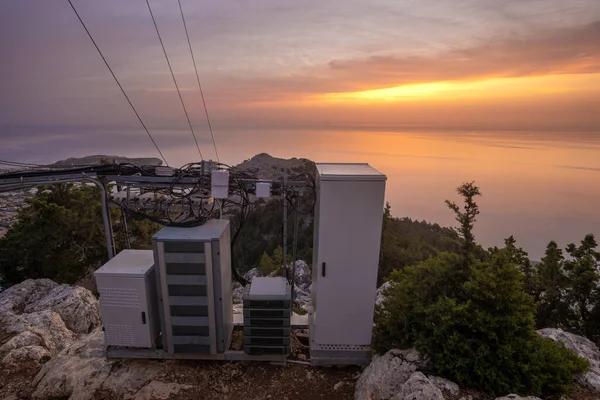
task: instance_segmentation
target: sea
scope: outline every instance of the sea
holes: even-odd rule
[[[208,132],[197,131],[202,158],[217,159],[226,164],[235,165],[259,153],[285,158],[306,158],[319,162],[365,162],[387,175],[386,199],[390,204],[394,216],[430,221],[446,226],[456,226],[454,216],[444,203],[446,199],[460,201],[455,189],[462,183],[474,181],[483,194],[477,201],[481,211],[475,226],[476,239],[485,247],[501,246],[506,237],[513,235],[533,260],[540,260],[549,241],[554,240],[563,248],[570,243],[578,243],[586,234],[593,233],[600,239],[600,131],[500,131],[456,130],[449,131],[421,128],[383,128],[379,127],[268,129],[247,127],[214,130],[217,153]],[[0,160],[40,163],[47,163],[71,157],[99,154],[145,157],[157,156],[157,152],[145,132],[134,129],[124,131],[113,129],[37,129],[28,131],[4,131],[0,136]],[[162,130],[152,132],[169,165],[176,166],[199,160],[200,156],[189,131]]]

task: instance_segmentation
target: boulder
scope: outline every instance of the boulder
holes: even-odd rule
[[[14,336],[4,344],[5,345],[0,346],[0,353],[5,353],[22,347],[35,345],[39,345],[43,342],[41,336],[34,333],[30,331],[24,331]]]
[[[449,397],[453,398],[459,395],[460,391],[459,386],[455,383],[446,379],[440,377],[434,376],[428,376],[429,380],[439,389],[440,389],[443,394]]]
[[[376,305],[380,305],[385,301],[385,297],[383,293],[385,290],[391,286],[390,282],[384,282],[376,291],[376,298],[375,303]]]
[[[4,373],[13,373],[30,368],[36,369],[42,364],[51,359],[51,353],[45,348],[38,345],[27,345],[16,349],[9,352],[1,361]]]
[[[35,303],[45,296],[53,289],[59,285],[54,281],[47,279],[28,279],[19,284],[15,285],[1,293],[0,300],[0,319],[4,313],[5,314],[9,312],[16,313],[22,313],[28,304],[32,304]]]
[[[600,392],[600,352],[597,346],[587,338],[563,331],[560,329],[547,328],[536,331],[542,336],[564,344],[568,348],[575,352],[579,356],[588,360],[590,364],[590,369],[586,374],[576,377],[576,380],[583,385]]]
[[[34,335],[39,336],[40,340],[39,344],[46,348],[53,356],[57,353],[74,342],[76,335],[68,329],[58,313],[48,310],[44,310],[31,313],[18,315],[11,313],[6,313],[1,320],[7,333],[18,336],[23,333],[28,332],[32,333],[18,337],[18,339],[10,340],[6,343],[6,350],[14,350],[19,343],[27,344],[32,343]]]
[[[262,277],[262,273],[256,268],[250,269],[252,270],[247,271],[244,277],[246,280],[246,281],[250,282],[256,277]]]
[[[0,364],[6,366],[5,362],[11,363],[15,360],[20,360],[24,362],[28,355],[32,356],[31,361],[37,366],[41,360],[45,360],[50,356],[54,356],[75,342],[79,334],[87,333],[92,329],[100,325],[100,318],[98,301],[87,289],[65,285],[60,285],[48,279],[41,279],[35,280],[29,279],[4,291],[0,296],[0,327],[9,335],[9,339],[0,348],[1,357]]]
[[[101,324],[99,306],[99,302],[90,291],[82,287],[63,284],[56,287],[51,290],[42,298],[35,302],[31,302],[25,307],[24,312],[28,313],[46,310],[51,310],[59,314],[68,329],[76,333],[89,333]]]
[[[420,372],[414,372],[404,384],[400,392],[392,397],[392,400],[419,400],[423,399],[434,400],[445,400],[441,390],[436,387],[430,379]]]
[[[356,383],[354,398],[358,400],[370,399],[371,400],[387,400],[400,393],[404,385],[417,369],[425,366],[426,362],[415,349],[402,350],[392,349],[382,356],[376,356],[370,364],[363,372]]]
[[[509,394],[509,395],[501,397],[496,398],[495,400],[541,400],[540,398],[531,396],[526,397],[522,397],[516,394]]]
[[[71,400],[83,400],[94,399],[98,390],[109,391],[120,398],[131,397],[148,383],[164,372],[166,364],[151,360],[129,360],[125,362],[118,360],[110,360],[105,357],[103,333],[101,329],[97,329],[88,336],[64,350],[45,364],[34,379],[33,384],[35,390],[32,396],[35,399],[60,398],[67,398]]]
[[[234,282],[232,287],[233,301],[234,304],[238,304],[243,302],[243,297],[244,287],[238,282]]]
[[[294,265],[295,265],[294,276],[294,282],[296,287],[300,288],[304,291],[307,291],[307,288],[311,285],[312,281],[312,273],[306,262],[301,260],[297,260]]]
[[[311,304],[311,287],[309,284],[308,288],[308,292],[299,287],[295,287],[294,290],[294,302],[301,308],[307,311],[308,311],[308,308]]]

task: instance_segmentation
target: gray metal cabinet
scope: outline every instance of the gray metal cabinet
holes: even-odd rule
[[[161,313],[161,323],[163,335],[163,347],[169,354],[215,354],[224,352],[229,342],[233,328],[232,311],[232,292],[229,220],[211,220],[202,226],[190,228],[165,227],[153,237],[153,244],[157,266],[157,283]]]
[[[100,295],[100,309],[106,346],[145,348],[154,348],[160,331],[153,252],[149,250],[124,250],[96,271],[94,274],[98,291]]]
[[[315,227],[312,286],[314,331],[311,335],[313,343],[324,348],[346,348],[341,346],[368,346],[371,342],[383,213],[386,176],[366,164],[317,164],[317,201],[315,213]]]

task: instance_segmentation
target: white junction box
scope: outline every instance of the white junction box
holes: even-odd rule
[[[158,315],[158,307],[153,250],[124,250],[98,269],[94,274],[98,291],[100,295],[100,309],[106,346],[145,348],[154,348],[160,332],[160,321]]]
[[[271,196],[271,183],[269,182],[257,182],[256,185],[256,197],[261,198],[267,198]]]
[[[315,227],[312,278],[312,309],[310,313],[311,358],[317,363],[366,363],[371,357],[371,344],[382,225],[386,176],[367,164],[342,164],[318,163],[317,168],[317,201],[315,209]]]
[[[213,170],[211,173],[211,194],[213,198],[228,198],[229,182],[229,171],[225,170]]]

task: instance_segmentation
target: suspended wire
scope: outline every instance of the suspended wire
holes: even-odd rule
[[[163,42],[155,19],[150,5],[148,0],[146,0],[147,5],[160,42],[165,58],[177,91],[181,102],[182,107],[195,142],[198,152],[200,156],[201,160],[204,160],[193,128],[186,108],[178,85],[173,71]]]
[[[220,162],[215,140],[211,123],[209,116],[205,99],[200,81],[196,63],[194,55],[192,48],[190,39],[181,3],[181,0],[178,0],[178,2],[185,31],[189,47],[190,52],[194,67],[200,92],[205,113],[207,121],[208,126],[212,140],[217,160],[217,162]]]
[[[129,98],[121,84],[114,73],[100,49],[93,38],[90,32],[77,11],[71,0],[67,0],[70,5],[75,13],[96,49],[119,87],[147,134],[150,139],[156,148],[161,157],[165,163],[165,165],[169,165],[168,164],[164,156],[140,116]]]

